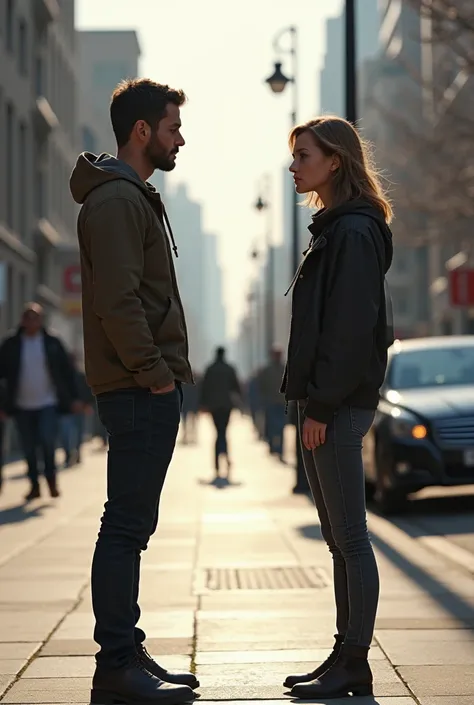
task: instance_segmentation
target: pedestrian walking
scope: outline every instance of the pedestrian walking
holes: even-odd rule
[[[62,418],[61,429],[62,446],[65,453],[65,467],[69,468],[81,463],[81,451],[84,438],[85,426],[85,418],[94,414],[95,399],[86,381],[85,375],[81,367],[75,354],[71,354],[70,357],[76,379],[76,387],[80,404],[74,413],[66,415]]]
[[[196,443],[197,439],[197,417],[199,410],[200,381],[198,376],[194,371],[195,384],[189,385],[183,385],[183,399],[181,415],[183,433],[182,440],[183,444]]]
[[[297,194],[308,194],[307,205],[319,208],[309,227],[311,238],[309,248],[294,280],[291,327],[286,371],[282,388],[287,399],[298,402],[300,430],[305,467],[320,520],[322,534],[333,556],[337,627],[334,650],[326,661],[309,674],[288,676],[285,683],[296,697],[316,700],[372,693],[372,674],[368,662],[368,652],[372,639],[379,595],[378,570],[367,530],[362,453],[362,442],[373,421],[386,369],[388,345],[392,340],[384,280],[392,259],[392,238],[388,225],[392,216],[392,210],[358,133],[350,123],[339,117],[324,116],[294,128],[289,139],[294,161],[289,169],[293,173]]]
[[[269,353],[269,363],[264,367],[259,376],[260,396],[263,406],[265,417],[266,440],[268,444],[270,453],[278,456],[281,462],[284,462],[284,450],[283,446],[284,438],[284,429],[286,424],[285,405],[284,399],[280,392],[281,381],[284,373],[284,365],[282,361],[282,351],[278,346],[274,346]]]
[[[241,389],[235,369],[226,361],[226,351],[224,347],[218,347],[216,353],[215,361],[206,369],[201,386],[201,408],[211,414],[216,431],[214,458],[215,476],[217,480],[220,476],[220,457],[224,457],[226,464],[226,477],[229,481],[232,465],[227,436],[227,430],[231,415],[233,409],[239,406],[241,402]]]
[[[38,451],[42,455],[44,475],[52,497],[59,497],[55,455],[59,429],[60,416],[77,410],[79,402],[74,370],[67,353],[59,338],[48,332],[45,326],[42,306],[36,303],[29,303],[25,307],[20,325],[16,333],[5,340],[0,349],[0,378],[5,379],[5,412],[14,418],[23,452],[27,461],[30,489],[26,497],[27,502],[40,497]]]
[[[139,602],[140,558],[157,526],[160,497],[174,449],[180,421],[181,385],[192,383],[185,319],[172,258],[177,249],[161,197],[147,180],[157,168],[167,172],[174,169],[178,152],[185,142],[181,134],[180,108],[187,100],[183,92],[147,79],[129,79],[118,85],[112,96],[110,115],[117,143],[117,157],[84,153],[78,159],[69,182],[74,199],[82,206],[77,220],[81,260],[86,379],[97,397],[99,416],[109,435],[107,499],[92,564],[92,603],[96,622],[94,637],[99,646],[91,696],[91,703],[159,703],[171,705],[193,700],[198,681],[191,673],[170,673],[150,656],[144,645],[145,633],[137,626],[140,616]]]

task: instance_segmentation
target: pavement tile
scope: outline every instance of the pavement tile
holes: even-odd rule
[[[245,685],[241,686],[203,687],[198,690],[201,695],[199,703],[209,701],[243,701],[256,700],[260,701],[271,700],[282,700],[282,686],[269,686]],[[357,705],[414,705],[414,700],[409,697],[408,691],[401,686],[396,693],[391,692],[391,688],[382,684],[374,687],[375,701],[373,697],[365,698],[357,698]],[[353,697],[343,699],[334,699],[329,701],[320,701],[326,705],[330,701],[333,705],[352,705],[354,701]],[[285,702],[297,702],[289,698]],[[312,699],[311,703],[318,703]],[[306,701],[297,701],[302,703]]]
[[[297,663],[226,664],[224,668],[220,665],[199,665],[198,673],[202,688],[202,698],[206,699],[205,691],[209,688],[215,689],[221,687],[225,690],[229,687],[242,687],[249,686],[257,688],[271,687],[282,684],[288,674],[300,671],[308,671],[315,665],[311,663]],[[388,663],[381,661],[373,661],[372,666],[375,686],[379,695],[405,695],[409,692]]]
[[[27,662],[27,659],[0,659],[0,677],[6,675],[16,675],[24,666]]]
[[[403,666],[397,669],[403,679],[407,684],[416,697],[442,695],[449,696],[471,696],[472,702],[474,702],[474,665],[461,665],[459,666],[447,665],[440,669],[439,666]]]
[[[13,660],[22,659],[26,661],[30,659],[32,655],[36,652],[41,645],[40,642],[33,643],[21,642],[23,643],[13,642],[8,643],[0,643],[0,660],[7,660],[11,659]]]
[[[397,645],[401,643],[406,643],[407,639],[411,642],[424,642],[428,641],[465,643],[474,642],[474,631],[467,629],[457,628],[459,629],[422,629],[418,630],[414,629],[408,630],[406,634],[401,630],[384,630],[378,629],[375,636],[384,644],[391,645],[389,644]]]
[[[377,697],[377,701],[370,697],[357,698],[357,705],[415,705],[415,701],[410,697],[385,697]],[[259,700],[259,705],[281,705],[291,703],[297,701],[287,698],[283,700],[276,699],[270,700]],[[351,696],[346,698],[334,699],[330,701],[333,705],[354,705],[354,700]],[[251,701],[247,698],[246,700],[240,700],[226,701],[234,703],[232,705],[245,705]],[[327,705],[329,701],[321,701],[311,700],[312,705]],[[199,699],[199,704],[204,705],[215,701]],[[463,703],[457,703],[456,698],[452,705],[466,705]],[[308,701],[299,700],[300,704]],[[472,705],[472,703],[467,704]]]
[[[430,697],[422,697],[419,701],[420,705],[473,705],[473,700],[472,696],[438,696]]]
[[[163,610],[157,611],[147,611],[141,618],[140,625],[150,638],[192,638],[194,629],[194,613],[193,609],[181,610]],[[93,633],[94,619],[91,613],[74,612],[67,617],[53,636],[51,640],[75,639],[73,638],[83,639],[87,638]]]
[[[226,610],[245,611],[252,610],[257,611],[278,610],[300,610],[307,614],[313,614],[323,592],[318,590],[318,599],[315,601],[315,592],[311,590],[304,591],[290,590],[280,591],[242,591],[238,593],[223,592],[214,592],[201,597],[200,606],[200,613],[205,614],[206,611]],[[264,597],[263,605],[261,597]]]
[[[98,647],[91,637],[87,639],[60,639],[56,640],[52,639],[45,645],[41,652],[41,656],[92,656],[98,651]],[[155,655],[174,655],[191,654],[193,649],[192,639],[188,638],[167,639],[151,638],[146,641],[147,649]]]
[[[22,677],[26,679],[53,678],[88,678],[92,677],[95,666],[95,660],[93,656],[42,657],[34,660],[27,668]],[[191,665],[191,657],[184,655],[165,655],[160,657],[159,661],[161,665],[169,669],[182,670],[189,670]]]
[[[90,700],[90,693],[91,683],[90,678],[69,678],[71,679],[62,678],[58,679],[52,678],[50,679],[22,679],[13,685],[2,701],[2,703],[10,703],[19,705],[23,705],[49,703],[59,703],[63,704],[76,703],[88,703]]]
[[[392,664],[396,666],[409,665],[461,665],[474,664],[474,641],[459,642],[453,641],[447,643],[440,641],[432,640],[411,642],[409,638],[409,631],[406,638],[403,642],[392,640],[382,636],[378,637],[380,643]]]
[[[304,661],[312,664],[310,671],[316,664],[325,660],[328,655],[328,649],[308,649],[304,650],[290,649],[291,650],[247,651],[242,651],[232,652],[226,651],[206,652],[198,651],[195,657],[195,661],[198,666],[203,665],[230,664],[247,664],[256,663],[265,664],[288,663],[295,662],[299,664],[296,672],[302,672]],[[385,656],[379,647],[373,647],[370,652],[370,660],[384,660]]]
[[[16,676],[12,674],[3,674],[5,675],[0,674],[0,699],[2,695],[13,682],[15,680]]]
[[[264,633],[267,640],[280,639],[283,648],[289,648],[285,644],[289,640],[311,640],[314,636],[316,628],[315,622],[305,617],[295,617],[278,619],[274,616],[269,616],[264,611],[259,619],[247,619],[231,618],[223,620],[217,618],[198,621],[197,632],[199,645],[205,642],[211,642],[226,641],[234,639],[238,641],[261,641]],[[322,629],[321,625],[327,625],[326,632],[333,628],[333,619],[332,615],[320,620],[318,631]]]
[[[265,640],[243,641],[228,641],[198,640],[198,652],[203,652],[250,651],[268,651],[308,649],[322,648],[331,649],[334,643],[334,638],[328,629],[327,638],[321,637],[317,639],[313,638],[309,639],[299,638],[288,639],[285,637]]]
[[[376,621],[376,629],[389,630],[397,629],[404,630],[423,630],[470,629],[474,629],[474,617],[465,618],[447,617],[449,616],[439,618],[427,616],[423,617],[405,619],[402,617],[386,618],[378,618]]]
[[[13,642],[17,641],[28,642],[34,642],[43,641],[46,637],[53,629],[64,615],[64,612],[54,611],[50,612],[42,611],[30,611],[22,612],[9,610],[11,611],[0,611],[0,642]]]

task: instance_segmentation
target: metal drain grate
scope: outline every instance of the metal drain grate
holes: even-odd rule
[[[228,568],[213,568],[203,569],[198,577],[196,588],[201,592],[244,590],[276,590],[299,589],[321,589],[330,584],[326,573],[321,567],[293,566],[288,567]]]

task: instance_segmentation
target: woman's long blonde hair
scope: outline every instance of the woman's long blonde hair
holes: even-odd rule
[[[346,120],[337,116],[327,115],[313,119],[304,124],[294,127],[290,134],[289,144],[292,151],[296,140],[300,134],[307,132],[312,135],[318,147],[328,156],[338,155],[340,162],[340,166],[333,174],[333,198],[332,207],[351,200],[360,199],[367,201],[382,212],[387,223],[391,222],[393,215],[392,207],[381,182],[381,179],[373,163],[369,144],[361,138],[356,129]],[[304,204],[310,207],[321,208],[323,204],[318,194],[314,192],[309,194]]]

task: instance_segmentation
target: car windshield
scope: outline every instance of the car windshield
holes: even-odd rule
[[[394,390],[454,385],[474,385],[474,346],[458,347],[430,348],[417,350],[403,351],[393,356],[390,373],[390,385]]]

